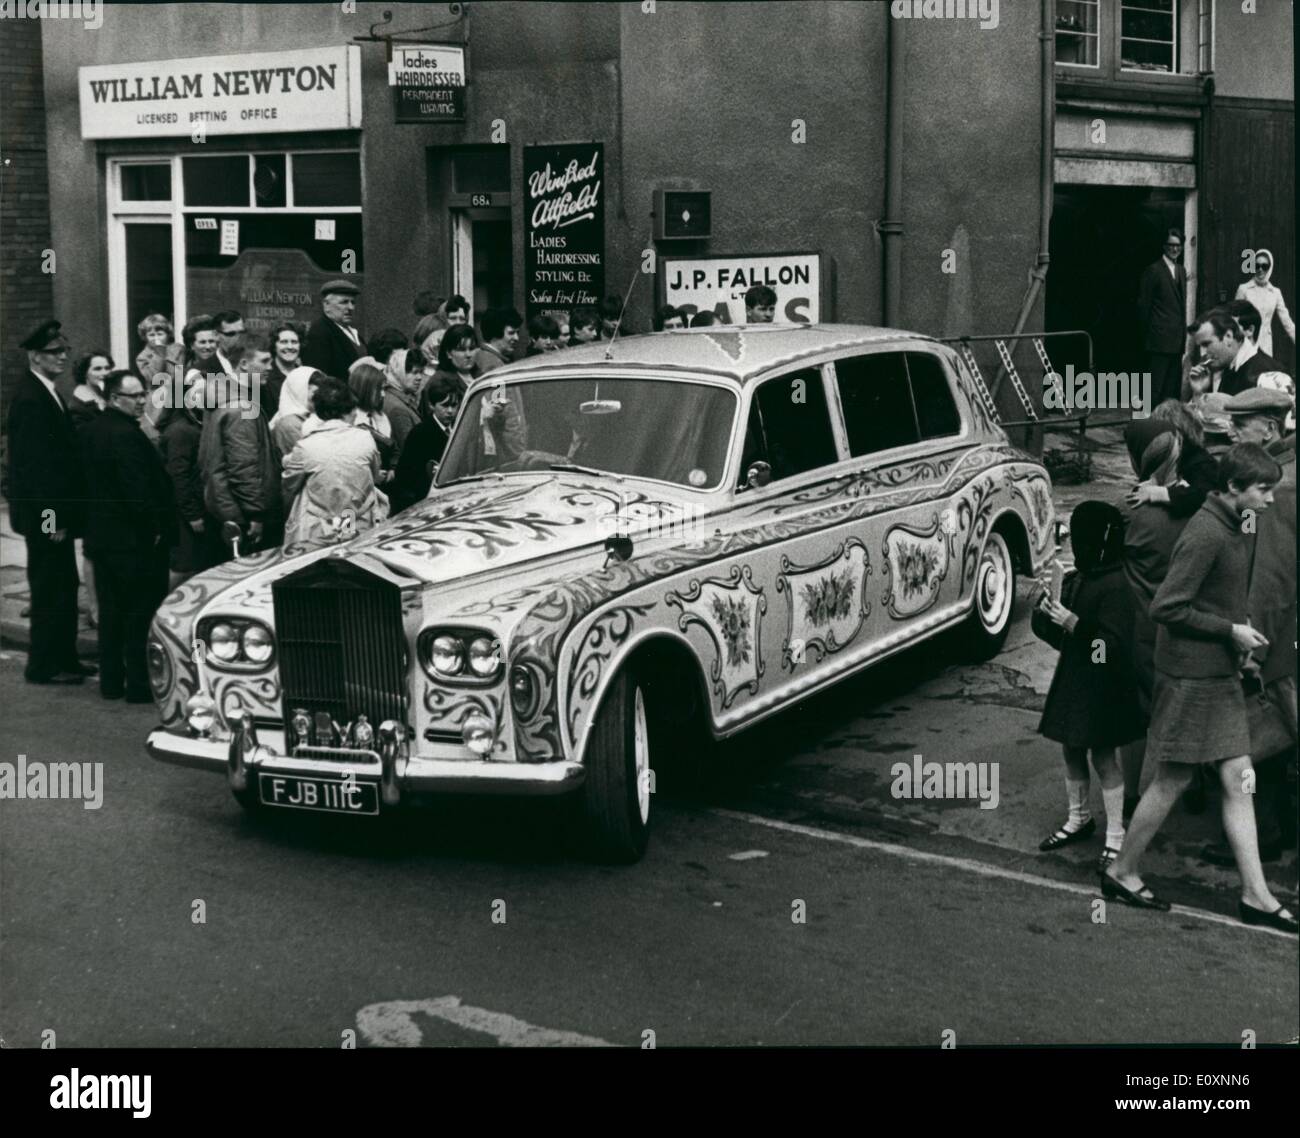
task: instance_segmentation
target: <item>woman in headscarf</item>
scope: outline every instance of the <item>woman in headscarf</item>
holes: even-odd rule
[[[1260,249],[1255,252],[1255,273],[1251,279],[1239,285],[1234,298],[1248,300],[1260,313],[1261,324],[1257,345],[1261,352],[1273,356],[1272,323],[1275,313],[1291,341],[1295,343],[1295,327],[1280,289],[1271,283],[1273,260],[1271,252],[1266,249]]]
[[[293,449],[302,434],[304,425],[311,413],[310,400],[312,388],[323,378],[323,373],[312,367],[302,366],[290,371],[281,387],[278,408],[269,425],[281,464]]]
[[[1061,744],[1066,772],[1068,815],[1062,826],[1040,843],[1040,850],[1050,851],[1091,836],[1097,828],[1089,807],[1089,754],[1101,786],[1107,826],[1105,844],[1096,867],[1102,872],[1118,855],[1123,839],[1123,780],[1115,749],[1141,736],[1143,725],[1135,694],[1132,671],[1133,597],[1125,580],[1123,561],[1124,526],[1122,514],[1109,503],[1093,500],[1081,502],[1070,515],[1070,535],[1076,568],[1065,577],[1059,603],[1045,594],[1030,618],[1034,634],[1061,651],[1039,727],[1040,734]]]

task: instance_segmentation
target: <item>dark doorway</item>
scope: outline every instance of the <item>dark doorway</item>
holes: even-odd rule
[[[1050,238],[1050,259],[1046,297],[1046,330],[1084,329],[1093,337],[1095,371],[1145,371],[1147,360],[1143,345],[1144,333],[1137,316],[1138,285],[1142,270],[1161,255],[1163,234],[1169,228],[1183,229],[1184,191],[1143,187],[1065,186],[1055,189]],[[1189,264],[1190,251],[1184,248],[1184,265]],[[1066,361],[1053,361],[1061,369]]]

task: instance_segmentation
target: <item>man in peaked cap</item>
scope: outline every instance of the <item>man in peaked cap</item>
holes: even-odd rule
[[[366,354],[365,337],[352,325],[359,289],[355,284],[345,279],[328,280],[321,288],[322,314],[309,328],[306,343],[301,354],[301,364],[315,368],[327,375],[346,380],[351,364]]]
[[[1274,490],[1274,506],[1257,518],[1248,579],[1248,611],[1250,623],[1270,641],[1262,659],[1257,660],[1256,690],[1247,694],[1252,758],[1256,773],[1255,809],[1261,859],[1274,860],[1296,844],[1297,668],[1296,460],[1295,435],[1287,432],[1284,425],[1294,403],[1288,392],[1259,385],[1245,390],[1225,401],[1224,410],[1230,417],[1229,432],[1233,442],[1258,442],[1282,468],[1283,477]],[[1202,856],[1217,864],[1234,864],[1226,842],[1207,847]]]
[[[26,539],[28,580],[31,597],[30,649],[24,678],[35,684],[80,684],[97,669],[80,663],[76,654],[78,576],[73,541],[82,531],[85,490],[79,447],[64,403],[55,384],[66,368],[70,347],[57,320],[45,320],[20,344],[27,352],[29,369],[17,385],[8,410],[9,497],[12,528]]]

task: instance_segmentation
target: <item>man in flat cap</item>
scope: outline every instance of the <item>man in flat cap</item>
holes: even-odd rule
[[[301,356],[302,365],[315,368],[326,374],[346,381],[351,364],[366,354],[364,338],[352,324],[359,288],[345,278],[327,281],[321,289],[323,315],[311,324]]]
[[[36,684],[79,684],[98,669],[79,663],[76,651],[79,582],[73,540],[82,533],[85,488],[78,444],[65,404],[56,389],[56,381],[66,369],[69,349],[58,321],[48,319],[20,344],[27,352],[29,370],[18,383],[8,410],[9,496],[12,528],[26,539],[28,580],[31,596],[30,646],[25,679]]]
[[[1255,810],[1261,859],[1276,860],[1284,849],[1296,846],[1297,666],[1296,459],[1295,436],[1284,429],[1294,402],[1288,392],[1263,385],[1249,388],[1227,400],[1223,409],[1230,417],[1229,435],[1234,443],[1252,442],[1262,445],[1283,470],[1283,477],[1274,489],[1274,506],[1254,519],[1256,528],[1249,564],[1248,611],[1250,622],[1269,642],[1263,658],[1253,662],[1258,668],[1257,679],[1248,675],[1249,692],[1247,696],[1252,758],[1256,773]],[[1205,848],[1202,856],[1216,864],[1233,865],[1233,854],[1224,842]]]

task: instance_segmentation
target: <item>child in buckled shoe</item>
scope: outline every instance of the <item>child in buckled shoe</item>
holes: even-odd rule
[[[1115,749],[1142,736],[1144,731],[1131,664],[1134,617],[1132,594],[1123,570],[1124,518],[1114,506],[1100,501],[1084,501],[1071,514],[1070,533],[1076,568],[1064,577],[1059,603],[1045,591],[1031,617],[1033,633],[1060,652],[1038,733],[1061,744],[1066,771],[1068,815],[1064,823],[1039,845],[1040,850],[1051,851],[1092,836],[1097,828],[1089,808],[1089,755],[1101,786],[1107,826],[1105,844],[1097,866],[1102,870],[1116,858],[1123,840],[1123,778]]]

